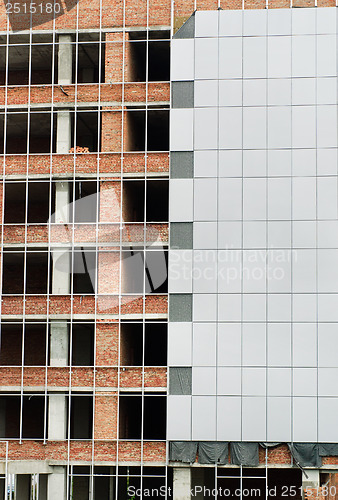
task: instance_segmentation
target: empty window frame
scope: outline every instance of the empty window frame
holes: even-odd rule
[[[167,323],[163,322],[154,322],[146,321],[144,325],[140,322],[133,322],[123,321],[120,325],[120,366],[148,366],[167,366]]]
[[[82,180],[76,180],[74,183],[70,182],[70,199],[75,204],[70,206],[70,220],[72,221],[74,216],[74,221],[77,223],[92,223],[96,222],[98,217],[99,203],[98,184],[96,181]],[[74,194],[72,193],[74,188]]]
[[[29,114],[24,110],[19,109],[7,113],[6,124],[6,130],[4,130],[5,117],[4,113],[0,113],[0,154],[4,154],[4,142],[6,133],[6,154],[41,154],[60,153],[64,154],[73,152],[74,143],[76,147],[84,148],[82,152],[96,152],[100,151],[101,143],[98,131],[100,130],[99,115],[97,109],[87,109],[76,112],[72,111],[64,112],[66,111],[51,113],[51,110],[46,108],[38,111],[31,110]],[[58,131],[63,130],[65,137],[59,138]],[[65,133],[65,125],[70,130],[67,137]],[[62,121],[58,129],[58,120]]]
[[[146,32],[138,31],[129,33],[129,45],[131,64],[130,81],[138,82],[153,81],[170,81],[170,33],[167,31],[148,31],[148,41],[146,40],[147,36]]]
[[[74,250],[72,258],[73,258],[72,267],[73,271],[72,275],[73,283],[73,293],[82,295],[87,294],[94,294],[96,289],[97,261],[97,253],[95,248],[81,247]]]
[[[0,153],[4,154],[4,134],[6,134],[6,154],[34,154],[41,153],[48,154],[55,151],[56,131],[56,114],[52,117],[51,113],[48,109],[36,111],[31,111],[28,116],[27,111],[18,109],[7,113],[6,128],[4,132],[4,122],[5,118],[4,113],[0,113]]]
[[[25,256],[25,252],[17,250],[10,251],[8,249],[3,252],[3,277],[2,290],[4,294],[47,294],[48,266],[48,252],[30,249]]]
[[[94,362],[94,338],[95,324],[87,322],[76,322],[69,326],[72,330],[71,334],[72,342],[72,347],[71,351],[72,359],[72,366],[93,366]]]
[[[98,133],[100,128],[99,117],[97,109],[88,109],[75,113],[77,114],[72,113],[72,146],[78,148],[87,148],[89,152],[99,152],[101,147],[100,145],[101,141]],[[75,138],[74,131],[76,135]]]
[[[52,84],[52,76],[53,53],[55,58],[55,50],[53,51],[53,38],[51,34],[32,34],[31,45],[29,35],[25,34],[12,34],[9,36],[8,59],[6,59],[6,48],[4,44],[0,50],[0,80],[0,84],[5,84],[6,80],[6,63],[8,66],[8,85],[18,86],[32,84],[30,85]],[[6,38],[3,38],[1,42],[6,43]],[[28,67],[31,60],[31,68]],[[29,69],[31,74],[29,81]],[[17,18],[22,16],[13,16]]]
[[[78,66],[77,73],[77,83],[83,84],[88,83],[93,83],[104,82],[105,56],[105,48],[104,33],[100,42],[100,34],[94,33],[83,33],[79,34],[78,43],[74,45],[73,56],[73,60],[77,62]],[[77,57],[75,51],[77,50],[78,52]],[[72,75],[75,75],[74,70]],[[101,50],[100,48],[100,44],[101,42]],[[100,61],[100,56],[101,58],[101,64]]]
[[[126,222],[155,222],[168,222],[168,197],[169,185],[168,180],[157,179],[159,180],[149,180],[145,181],[139,180],[123,180],[123,193],[122,197],[123,203],[122,211],[123,219]]]
[[[36,440],[44,438],[45,415],[45,406],[46,400],[44,394],[34,393],[22,397],[19,395],[2,393],[0,396],[0,437],[3,439],[32,439]],[[20,434],[20,429],[21,411],[22,413],[22,426]]]
[[[217,468],[215,473],[215,469],[204,469],[212,472],[212,476],[207,473],[205,477],[210,488],[214,484],[217,490],[227,491],[230,497],[235,496],[241,490],[244,497],[244,492],[255,491],[255,496],[260,498],[267,499],[272,497],[267,493],[272,491],[275,498],[282,498],[283,489],[292,487],[294,491],[294,499],[301,500],[302,496],[301,492],[302,488],[302,473],[300,469],[284,469],[271,468],[267,469],[267,463],[265,467],[260,469],[247,468],[243,467],[234,469],[226,468]],[[321,478],[321,484],[324,483],[323,478]]]
[[[90,487],[91,477],[93,482],[94,498],[101,500],[111,500],[115,498],[116,476],[116,468],[112,466],[95,466],[93,467],[74,465],[70,467],[69,481],[70,485],[69,489],[71,500],[90,500]]]
[[[71,293],[81,295],[94,294],[96,289],[96,277],[97,273],[96,252],[95,248],[89,247],[76,247],[73,251],[69,250],[55,251],[51,252],[51,258],[52,276],[51,280],[53,284],[51,288],[53,292],[58,295],[67,295]]]
[[[41,85],[52,84],[53,66],[54,61],[54,83],[58,83],[58,60],[60,44],[56,41],[53,46],[53,34],[40,34],[34,33],[30,41],[30,36],[26,34],[11,34],[9,38],[8,57],[6,59],[6,37],[1,37],[0,58],[0,85],[4,85],[6,81],[6,65],[8,65],[8,85]],[[80,33],[78,39],[78,43],[72,40],[72,79],[71,83],[75,83],[75,60],[78,64],[77,73],[77,83],[95,83],[104,81],[104,66],[105,43],[103,34],[100,48],[100,33]],[[29,15],[28,17],[28,26],[29,28]],[[22,18],[22,16],[13,15]]]
[[[55,212],[57,205],[61,203],[62,217],[64,222],[70,222],[74,219],[76,223],[87,223],[96,222],[99,199],[97,181],[84,180],[68,181],[59,181],[53,182],[29,180],[28,183],[20,181],[5,181],[5,203],[4,218],[5,224],[23,224],[27,221],[28,224],[46,224],[48,221],[55,222]],[[62,191],[61,200],[59,197],[60,186]],[[64,205],[65,199],[68,200],[67,206]],[[64,216],[68,213],[68,221]]]
[[[93,395],[86,393],[72,393],[70,400],[70,439],[79,440],[83,440],[92,439],[93,429],[92,430],[93,420]]]
[[[50,351],[52,344],[51,337],[54,333],[53,328],[54,324],[49,324],[42,322],[23,322],[2,322],[0,336],[0,366],[21,366],[23,361],[23,366],[45,366],[48,359],[50,359]],[[68,345],[71,339],[72,347],[68,346],[68,352],[71,353],[71,362],[72,366],[93,366],[94,358],[94,336],[95,324],[92,322],[74,322],[72,325],[66,322]],[[47,356],[47,335],[49,335],[49,356]],[[24,343],[24,349],[21,348]]]
[[[122,293],[135,293],[139,294],[146,293],[167,293],[168,288],[167,277],[167,262],[168,258],[167,251],[163,250],[126,250],[122,251]]]
[[[21,366],[23,361],[24,366],[45,366],[46,362],[47,330],[47,324],[39,322],[22,323],[12,322],[4,322],[1,324],[0,349],[0,366]],[[24,349],[21,348],[24,343]]]
[[[55,193],[53,188],[53,184],[43,181],[31,181],[27,183],[23,182],[5,182],[5,201],[4,220],[5,224],[22,224],[26,222],[30,224],[46,224],[49,218],[50,202],[50,197],[52,197],[52,207],[55,203]]]
[[[119,398],[119,438],[124,439],[137,440],[143,438],[145,440],[166,440],[166,397],[164,393],[145,393],[143,399],[143,406],[142,403],[142,395],[138,393],[120,393]],[[143,420],[142,418],[143,411]],[[142,428],[143,421],[143,430]]]
[[[169,109],[155,109],[148,108],[147,117],[146,121],[146,111],[141,108],[137,109],[128,109],[126,124],[129,139],[126,145],[127,150],[132,151],[150,151],[154,152],[169,151]]]

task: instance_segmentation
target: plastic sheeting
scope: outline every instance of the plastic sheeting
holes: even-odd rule
[[[192,391],[192,367],[171,367],[169,375],[170,375],[169,386],[169,395],[191,395]]]
[[[258,443],[235,442],[230,444],[231,456],[231,464],[235,465],[254,466],[259,466],[259,448]]]
[[[338,456],[338,443],[320,443],[319,446],[319,454],[321,457],[334,456]]]
[[[265,449],[268,449],[276,447],[282,444],[283,443],[259,443],[260,446]]]
[[[311,443],[294,443],[292,444],[288,444],[291,453],[296,463],[301,467],[321,467],[321,459],[319,455],[319,446],[316,442],[315,444]]]
[[[177,442],[170,442],[169,457],[169,461],[174,461],[186,463],[190,464],[195,462],[197,453],[197,446],[198,446],[197,442],[181,442],[175,441]]]
[[[219,464],[223,465],[228,463],[228,442],[199,442],[198,447],[198,462],[201,464]]]

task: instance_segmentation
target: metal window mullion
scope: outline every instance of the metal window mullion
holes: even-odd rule
[[[293,297],[293,280],[291,280],[291,305],[290,309],[291,317],[290,331],[291,341],[290,351],[291,379],[291,396],[290,400],[291,432],[291,443],[293,443],[293,407],[294,409],[293,394],[294,373],[293,364]],[[291,104],[290,108],[291,120],[291,142],[290,146],[291,152],[291,184],[290,188],[291,194],[290,198],[291,202],[291,207],[290,242],[290,246],[293,250],[293,222],[292,218],[293,210],[293,119],[293,104],[292,90],[293,82],[293,72],[291,72]],[[291,36],[291,67],[292,69],[293,55],[293,36]],[[290,275],[293,276],[293,257],[291,254],[290,269]],[[291,11],[291,34],[292,30],[293,17]],[[293,465],[293,457],[291,453],[291,465]],[[292,6],[292,0],[291,0],[291,8]]]
[[[145,75],[146,79],[145,86],[146,90],[145,113],[145,129],[144,152],[144,163],[145,167],[144,174],[144,210],[143,233],[143,261],[144,265],[143,274],[143,289],[142,312],[142,343],[143,347],[142,358],[142,371],[141,394],[141,436],[140,459],[140,466],[141,474],[140,478],[141,500],[143,497],[143,478],[144,456],[144,422],[145,400],[145,328],[146,306],[146,278],[147,256],[147,191],[147,166],[148,144],[148,90],[149,56],[149,0],[147,0],[146,7],[146,48]]]
[[[7,127],[8,91],[9,56],[9,16],[7,16],[6,50],[5,81],[5,101],[3,135],[4,139],[3,154],[3,167],[2,190],[2,208],[1,212],[2,218],[2,224],[4,224],[5,206],[5,184],[6,162]],[[9,480],[8,467],[9,446],[9,442],[5,440],[6,448],[5,475],[5,497],[7,500]],[[3,268],[4,229],[4,225],[2,225],[1,238],[1,250],[0,282],[1,298],[2,296]],[[0,301],[0,316],[2,313],[2,298]],[[0,325],[0,341],[1,339],[1,323]]]
[[[23,402],[24,374],[24,354],[25,340],[26,306],[27,282],[27,255],[28,249],[27,244],[28,214],[29,180],[29,167],[30,145],[30,125],[31,103],[31,83],[32,61],[32,30],[30,26],[29,40],[29,44],[28,89],[27,123],[26,169],[25,188],[26,186],[25,199],[25,230],[24,253],[23,287],[23,318],[22,322],[23,326],[22,331],[22,348],[21,371],[20,403],[20,444],[22,444],[23,414]]]
[[[74,304],[74,271],[75,249],[75,189],[76,185],[75,181],[76,175],[76,152],[77,132],[76,134],[77,120],[78,74],[78,64],[79,20],[79,3],[76,4],[76,20],[75,43],[75,85],[74,108],[74,118],[73,122],[74,126],[73,135],[74,135],[73,150],[73,176],[72,219],[72,233],[71,246],[70,287],[70,293],[71,309],[69,331],[69,377],[68,400],[68,418],[67,451],[67,471],[66,494],[68,500],[69,496],[69,483],[70,451],[71,409],[72,381],[72,346],[73,326]]]
[[[265,159],[266,164],[265,167],[265,177],[266,187],[265,185],[266,199],[265,206],[266,212],[265,229],[266,233],[265,238],[266,251],[265,260],[265,318],[265,432],[266,440],[268,441],[267,431],[268,427],[268,350],[269,343],[268,328],[268,311],[269,305],[268,301],[269,281],[268,275],[269,261],[269,208],[268,204],[269,196],[268,161],[269,128],[268,125],[268,86],[269,64],[268,56],[269,46],[269,16],[267,11],[266,20],[266,34],[267,32],[266,41],[266,87],[265,91],[266,101],[265,117],[266,123],[266,131],[265,138],[266,142]],[[267,461],[268,453],[266,448],[265,456],[266,476],[266,482],[265,497],[267,500]],[[266,0],[266,8],[268,9],[268,0]]]
[[[169,380],[168,373],[169,375],[168,359],[168,342],[169,320],[169,309],[170,297],[169,290],[167,295],[168,299],[168,311],[166,320],[167,328],[167,351],[166,372],[167,376],[166,399],[166,413],[167,411],[168,398],[169,386]],[[165,492],[166,490],[165,499],[168,500],[168,476],[169,454],[169,445],[167,435],[168,423],[168,419],[166,418],[166,456],[165,479]],[[175,4],[175,0],[171,0],[171,8],[170,31],[170,40],[172,40],[174,35]],[[170,230],[171,224],[169,214],[168,217],[168,234],[168,248],[170,251]],[[172,105],[171,90],[170,92],[169,120],[170,120],[171,114]],[[169,145],[169,164],[170,162],[170,143]],[[169,173],[169,189],[170,187],[170,171]],[[169,78],[171,88],[171,75]],[[169,250],[168,252],[168,263],[169,261]],[[217,482],[215,482],[216,490],[217,488]],[[171,64],[171,54],[170,56],[170,66]],[[170,70],[171,73],[171,67]]]
[[[96,398],[96,332],[97,318],[98,296],[99,250],[99,213],[100,191],[100,183],[99,179],[100,169],[100,137],[101,129],[100,125],[101,121],[101,90],[102,58],[102,0],[100,0],[100,12],[99,21],[100,25],[99,46],[99,63],[98,102],[98,120],[97,127],[98,125],[97,142],[97,154],[96,191],[97,192],[96,199],[96,209],[95,232],[96,239],[95,242],[95,267],[96,271],[95,275],[94,298],[95,302],[94,307],[94,317],[93,362],[93,389],[92,422],[92,456],[91,481],[92,483],[90,489],[92,499],[94,500],[94,479],[93,475],[94,473],[95,451],[95,420]]]
[[[116,402],[117,406],[116,419],[116,466],[115,475],[116,479],[115,484],[115,500],[118,500],[119,472],[119,437],[120,405],[120,392],[121,358],[121,322],[122,300],[122,269],[123,257],[122,253],[123,235],[123,213],[122,209],[123,203],[123,182],[124,160],[124,128],[125,124],[124,115],[125,91],[125,79],[126,73],[125,69],[126,53],[126,0],[123,0],[123,23],[122,30],[123,34],[122,49],[122,81],[121,124],[121,173],[120,196],[121,200],[120,207],[120,220],[119,243],[119,250],[120,258],[119,273],[118,298],[119,302],[118,307],[118,348],[117,371],[117,395]]]
[[[240,289],[241,301],[240,305],[241,311],[241,320],[240,324],[241,338],[241,377],[240,382],[241,386],[240,395],[240,417],[241,441],[243,436],[243,332],[243,315],[244,317],[243,308],[243,295],[244,291],[243,282],[244,277],[243,273],[244,261],[244,248],[243,244],[244,238],[244,226],[243,222],[244,206],[244,186],[243,163],[244,156],[243,147],[243,120],[244,116],[243,99],[243,70],[244,48],[243,50],[244,42],[243,33],[241,38],[242,44],[242,53],[241,70],[242,78],[241,99],[242,103],[241,110],[242,127],[241,132],[241,197],[241,257],[240,261],[241,269],[240,273],[241,283],[241,291]],[[244,0],[242,0],[242,27],[244,23]],[[242,468],[241,470],[241,476],[242,474]]]
[[[316,329],[316,347],[317,345],[316,354],[316,385],[317,383],[316,392],[316,442],[319,443],[319,427],[318,425],[319,407],[319,358],[318,354],[319,350],[319,329],[318,325],[319,319],[318,315],[319,301],[318,291],[320,288],[318,278],[319,275],[318,270],[318,259],[319,255],[318,246],[319,248],[318,239],[318,169],[318,36],[317,38],[318,32],[317,11],[316,14],[316,34],[315,57],[315,66],[316,70],[315,83],[315,116],[316,130],[315,143],[316,165],[316,192],[315,196],[316,216],[315,228],[316,240],[316,279]],[[317,0],[315,0],[315,7],[317,7]]]
[[[55,41],[56,37],[55,22],[55,17],[53,20],[52,45],[52,83],[51,88],[52,92],[51,105],[51,130],[50,153],[49,191],[49,214],[48,233],[47,266],[47,294],[46,327],[46,341],[45,364],[45,380],[44,395],[45,399],[44,418],[44,444],[46,444],[48,437],[48,386],[49,344],[50,322],[49,316],[50,314],[50,290],[52,285],[53,275],[51,271],[52,260],[51,255],[51,219],[53,211],[52,208],[53,182],[53,145],[54,123],[54,92],[55,70]]]

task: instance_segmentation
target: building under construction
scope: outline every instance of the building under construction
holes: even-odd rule
[[[55,0],[37,2],[0,3],[1,303],[0,396],[0,500],[133,500],[150,497],[183,500],[219,497],[304,498],[333,500],[338,498],[338,289],[338,54],[337,49],[338,11],[333,0]]]

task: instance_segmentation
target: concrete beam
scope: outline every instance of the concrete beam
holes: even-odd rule
[[[45,461],[41,460],[16,460],[8,462],[8,474],[47,474],[51,472],[52,468]],[[0,463],[0,473],[4,474],[6,470],[6,466],[5,463]]]
[[[66,468],[57,466],[58,467],[54,467],[53,473],[48,476],[47,492],[47,496],[48,500],[66,500]]]
[[[49,397],[48,430],[48,439],[51,441],[66,440],[67,422],[67,402],[66,395],[62,394],[50,394]]]
[[[173,469],[173,500],[190,500],[191,480],[191,471],[190,467],[178,467]]]

